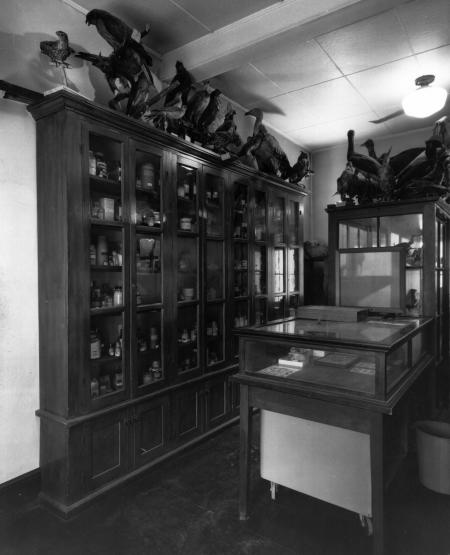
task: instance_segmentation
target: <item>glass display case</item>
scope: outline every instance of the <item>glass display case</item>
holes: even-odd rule
[[[448,294],[443,293],[449,289],[449,230],[450,214],[449,205],[442,201],[434,199],[419,199],[400,203],[388,202],[370,206],[339,207],[331,205],[326,208],[329,216],[328,295],[328,304],[335,305],[355,304],[377,310],[399,312],[412,317],[425,316],[434,317],[435,354],[438,369],[437,402],[446,402],[450,388],[450,375],[448,370],[449,352],[449,307]],[[364,279],[370,295],[356,295],[355,282],[362,292]],[[345,287],[346,272],[353,275]],[[376,272],[368,271],[369,267],[376,268]]]
[[[239,332],[242,344],[241,372],[251,375],[259,380],[281,382],[294,388],[316,388],[331,395],[339,391],[349,396],[386,401],[406,379],[432,361],[432,318],[399,318],[388,321],[381,319],[370,319],[358,322],[346,322],[291,319],[248,328]]]

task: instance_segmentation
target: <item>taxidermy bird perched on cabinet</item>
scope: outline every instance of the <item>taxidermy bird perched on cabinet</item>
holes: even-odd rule
[[[69,46],[68,35],[63,31],[57,31],[56,34],[59,40],[53,41],[40,41],[40,49],[43,54],[47,55],[54,64],[62,70],[63,76],[64,84],[67,88],[67,78],[65,69],[69,67],[66,60],[70,55],[76,52]]]
[[[88,60],[104,72],[115,98],[109,104],[114,110],[118,107],[121,100],[128,98],[126,113],[138,118],[146,110],[145,102],[157,93],[150,68],[152,64],[152,58],[145,46],[139,42],[141,37],[148,33],[148,25],[142,33],[136,32],[124,22],[115,16],[104,10],[94,9],[86,13],[86,25],[94,25],[99,33],[114,50],[108,58],[99,56],[96,60],[94,54],[79,53],[79,57]]]
[[[258,163],[258,168],[262,171],[272,175],[276,175],[284,179],[287,177],[291,167],[287,157],[276,138],[267,131],[266,127],[262,124],[263,118],[263,111],[258,108],[254,108],[244,114],[255,117],[253,133],[253,137],[260,136],[261,140],[257,148],[252,151]]]

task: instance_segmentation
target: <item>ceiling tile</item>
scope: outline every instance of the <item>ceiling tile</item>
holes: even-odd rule
[[[397,8],[398,15],[405,27],[412,46],[416,53],[449,44],[450,40],[450,3],[446,0],[418,0],[404,4]]]
[[[263,99],[274,96],[280,93],[280,89],[274,83],[258,70],[250,65],[246,65],[218,76],[210,81],[213,86],[220,89],[227,96],[245,107],[249,107],[258,104]]]
[[[276,50],[253,60],[253,65],[279,86],[283,92],[289,92],[342,76],[340,72],[315,41],[309,41],[305,43],[299,43],[290,39],[288,43],[278,42]]]
[[[115,0],[83,0],[83,5],[88,9],[100,8],[106,10],[120,18],[128,24],[142,31],[148,22],[150,30],[143,42],[155,51],[163,54],[184,44],[199,38],[207,33],[207,29],[194,19],[190,17],[173,3],[166,0],[153,0],[149,2],[145,0],[135,0],[126,3]]]
[[[319,84],[308,88],[271,99],[273,103],[288,114],[286,125],[288,129],[297,129],[341,119],[351,115],[364,113],[368,111],[367,103],[362,99],[345,78],[341,78]]]
[[[382,124],[376,130],[368,121],[373,118],[373,112],[368,112],[355,117],[345,118],[331,122],[324,123],[305,129],[300,129],[291,133],[293,140],[297,141],[311,149],[324,148],[334,145],[347,142],[347,133],[349,129],[355,129],[355,144],[359,144],[370,137],[375,138],[387,133],[386,127]],[[342,170],[345,166],[346,160],[342,159]]]
[[[411,55],[412,51],[406,35],[393,10],[391,10],[378,16],[367,19],[318,37],[317,40],[343,73],[350,74]]]
[[[388,113],[397,110],[401,108],[400,103],[403,96],[415,89],[415,79],[420,75],[420,68],[415,58],[412,57],[364,71],[348,76],[348,79],[363,98],[365,98],[369,106],[381,117]]]
[[[225,26],[278,2],[277,0],[228,0],[225,2],[222,0],[208,0],[207,9],[204,0],[177,0],[172,3],[180,5],[208,28],[213,31]]]

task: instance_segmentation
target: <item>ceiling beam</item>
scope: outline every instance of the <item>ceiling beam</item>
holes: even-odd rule
[[[313,1],[299,0],[284,0],[239,20],[169,52],[164,56],[159,69],[159,77],[163,80],[171,79],[174,74],[176,61],[180,60],[197,80],[209,79],[232,69],[239,67],[251,59],[251,53],[256,50],[261,42],[273,41],[274,47],[281,36],[291,33],[297,34],[299,42],[304,42],[320,35],[392,8],[410,0],[317,0]]]

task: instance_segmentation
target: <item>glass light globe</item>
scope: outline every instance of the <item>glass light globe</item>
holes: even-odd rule
[[[418,89],[406,96],[402,101],[402,106],[406,115],[418,118],[424,118],[437,112],[444,106],[447,97],[447,93],[445,89],[438,87],[432,87],[426,86]]]

